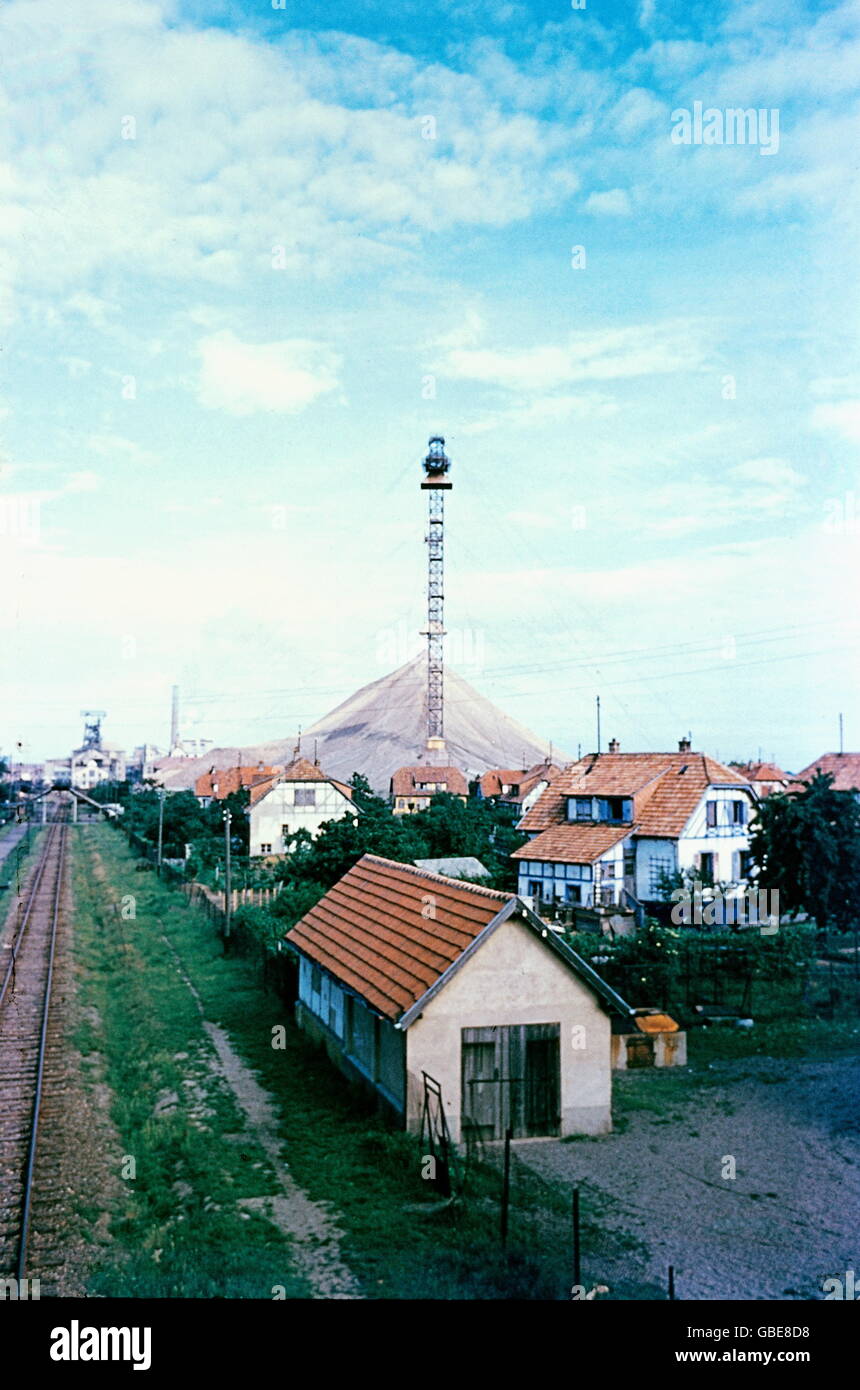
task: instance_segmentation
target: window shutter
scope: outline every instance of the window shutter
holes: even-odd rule
[[[735,850],[732,854],[732,875],[733,881],[739,881],[741,876],[740,851]]]

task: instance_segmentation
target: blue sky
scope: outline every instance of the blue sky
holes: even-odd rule
[[[82,707],[107,709],[106,735],[125,745],[166,738],[171,683],[182,685],[186,734],[232,744],[286,735],[418,650],[426,565],[419,461],[430,432],[444,432],[454,465],[447,531],[449,660],[484,693],[569,753],[594,746],[594,695],[603,698],[603,732],[629,749],[671,747],[683,732],[720,757],[769,755],[795,770],[835,743],[838,711],[845,711],[848,746],[860,742],[856,601],[860,518],[856,167],[860,7],[792,4],[470,4],[185,4],[90,0],[81,15],[55,0],[10,0],[0,12],[6,104],[0,170],[2,683],[0,741],[32,758],[61,753],[78,740]],[[672,112],[696,103],[779,112],[779,146],[674,144]]]

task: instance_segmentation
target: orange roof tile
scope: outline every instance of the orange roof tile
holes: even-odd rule
[[[246,787],[250,788],[261,780],[273,775],[275,768],[260,764],[254,766],[212,769],[198,777],[195,783],[195,796],[200,797],[209,797],[220,800]]]
[[[396,1020],[432,986],[514,896],[456,880],[366,853],[288,933],[288,941],[364,998],[385,1017]],[[433,916],[427,916],[427,901],[432,900]]]
[[[570,863],[592,863],[635,830],[633,825],[618,827],[598,824],[566,823],[546,830],[515,851],[511,857],[515,859]]]
[[[462,772],[454,766],[435,766],[419,764],[418,765],[401,767],[394,772],[391,779],[391,794],[396,796],[419,795],[432,795],[433,793],[420,791],[418,783],[447,783],[447,791],[457,795],[468,796],[468,785]]]
[[[624,796],[633,798],[633,816],[639,835],[672,838],[681,833],[706,788],[711,785],[750,786],[747,776],[698,752],[593,754],[569,766],[546,790],[519,824],[523,831],[538,832],[566,822],[567,796],[590,793],[596,796]]]
[[[335,787],[351,800],[353,795],[352,789],[347,785],[327,776],[318,766],[301,757],[296,759],[281,770],[276,770],[272,776],[263,779],[251,789],[250,800],[253,806],[271,791],[273,787],[282,783],[311,782],[327,782]]]
[[[524,921],[610,1008],[629,1016],[631,1008],[583,959],[527,909],[514,894],[504,893],[366,853],[286,935],[287,941],[386,1018],[407,1026],[412,1019],[406,1016],[442,979],[500,914],[519,910]],[[427,914],[428,902],[432,902],[433,916]]]
[[[529,769],[490,769],[483,774],[480,780],[481,790],[485,798],[504,796],[514,800],[523,800],[541,780],[551,781],[560,774],[560,769],[555,764],[541,763]],[[516,792],[504,793],[502,789],[506,784],[516,787]]]
[[[848,791],[860,789],[860,753],[842,753],[830,753],[822,755],[797,775],[797,782],[806,782],[812,779],[817,772],[828,773],[833,776],[833,790]]]

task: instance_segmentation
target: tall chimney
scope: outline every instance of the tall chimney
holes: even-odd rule
[[[609,741],[608,750],[610,754],[616,754],[620,752],[620,742],[614,738]]]
[[[691,751],[691,741],[689,737],[685,737],[679,740],[678,747],[679,752],[683,753],[687,753]]]

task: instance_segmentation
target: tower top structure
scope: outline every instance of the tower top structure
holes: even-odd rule
[[[427,690],[428,728],[427,751],[438,754],[444,752],[444,553],[444,492],[453,489],[449,474],[451,464],[445,452],[443,436],[435,435],[428,441],[428,452],[423,461],[424,475],[420,488],[428,493],[428,531],[425,539],[428,546],[428,601],[426,634],[428,639],[428,683]]]

